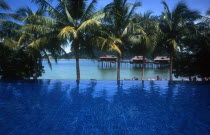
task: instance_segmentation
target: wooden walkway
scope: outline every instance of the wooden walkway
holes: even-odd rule
[[[98,63],[98,67],[101,68],[116,68],[117,66],[117,61],[103,61],[99,60]],[[133,63],[132,61],[126,60],[122,60],[121,63],[121,67],[128,68],[142,68],[142,64],[140,63]],[[148,62],[146,63],[145,64],[145,68],[152,69],[165,68],[169,66],[169,64],[162,64],[154,62]]]

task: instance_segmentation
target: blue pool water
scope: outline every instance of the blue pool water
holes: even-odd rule
[[[116,81],[81,81],[79,85],[75,81],[67,80],[38,80],[37,82],[29,81],[4,82],[0,80],[0,135],[91,135],[177,135],[208,135],[210,131],[210,84],[201,82],[194,83],[188,82],[147,81],[143,82],[137,81],[122,81],[120,85],[117,85]]]

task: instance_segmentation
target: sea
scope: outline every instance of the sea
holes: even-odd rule
[[[102,67],[100,63],[96,60],[80,60],[80,64],[81,80],[88,80],[92,79],[101,80],[116,80],[117,76],[117,63],[116,66],[114,65],[111,66],[113,67],[105,66]],[[38,79],[66,79],[75,80],[76,78],[76,63],[74,59],[67,60],[65,59],[59,59],[57,63],[53,60],[51,60],[52,68],[52,70],[50,69],[46,60],[43,61],[43,65],[45,70],[45,73]],[[129,63],[122,63],[121,66],[121,80],[136,78],[141,79],[142,71],[141,67],[136,67],[133,65]],[[169,68],[155,68],[157,69],[150,68],[146,68],[145,71],[145,80],[152,79],[156,79],[157,77],[158,76],[164,80],[168,80],[169,78]],[[174,77],[174,81],[178,79]]]

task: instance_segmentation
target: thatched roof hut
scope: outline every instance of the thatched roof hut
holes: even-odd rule
[[[168,56],[157,56],[154,60],[155,62],[162,63],[168,63],[170,61],[170,57]]]
[[[143,61],[143,56],[135,56],[131,59],[132,61],[132,63],[142,63]],[[145,61],[148,61],[150,59],[145,58]]]
[[[100,58],[101,61],[116,61],[117,59],[118,58],[114,55],[109,55],[103,54]]]

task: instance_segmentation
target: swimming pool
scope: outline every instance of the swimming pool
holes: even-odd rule
[[[210,128],[210,84],[201,82],[183,82],[153,81],[122,81],[120,85],[117,85],[116,81],[81,81],[79,85],[74,81],[70,80],[39,80],[35,82],[31,81],[0,81],[0,135],[86,135],[145,135],[208,135]]]

